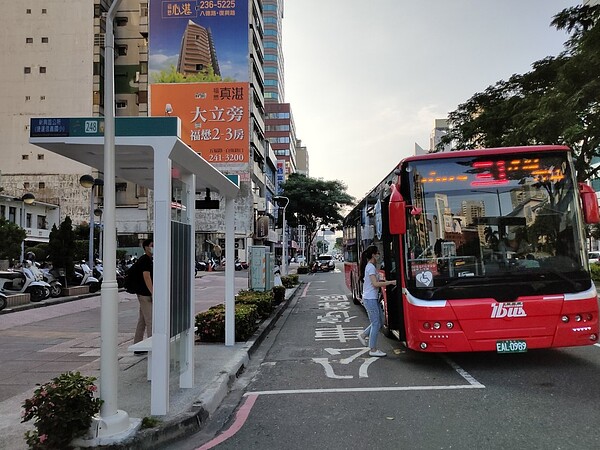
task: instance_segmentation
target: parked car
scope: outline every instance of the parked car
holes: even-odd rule
[[[599,264],[600,258],[600,251],[591,251],[589,252],[588,253],[588,259],[590,264]]]
[[[304,255],[298,255],[296,258],[296,262],[300,264],[304,264],[306,261],[306,259]]]
[[[318,270],[323,271],[327,271],[334,270],[335,268],[335,262],[332,255],[324,254],[322,254],[318,256],[317,262]]]

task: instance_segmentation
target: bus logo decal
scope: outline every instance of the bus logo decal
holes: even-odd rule
[[[513,302],[511,303],[495,303],[491,305],[492,309],[491,318],[517,317],[526,317],[527,315],[523,308],[523,302]]]

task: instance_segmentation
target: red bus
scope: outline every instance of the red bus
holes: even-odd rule
[[[597,343],[599,330],[597,292],[590,275],[585,244],[585,224],[600,222],[596,195],[592,188],[576,180],[571,150],[564,146],[531,146],[445,152],[405,158],[345,217],[343,233],[346,283],[356,304],[361,302],[362,283],[358,274],[359,255],[368,245],[377,244],[382,255],[381,273],[388,279],[397,279],[397,286],[383,288],[381,303],[384,313],[384,333],[404,341],[409,349],[427,352],[467,352],[471,351],[522,352],[529,349],[589,345]]]

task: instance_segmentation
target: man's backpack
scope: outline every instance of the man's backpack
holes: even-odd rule
[[[141,274],[137,265],[137,260],[130,268],[126,270],[125,274],[123,287],[127,293],[133,294],[137,294],[139,290],[139,286],[140,282]]]

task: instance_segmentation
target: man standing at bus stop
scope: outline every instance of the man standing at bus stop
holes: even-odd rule
[[[144,331],[148,337],[152,337],[152,308],[153,282],[152,278],[153,268],[153,239],[145,239],[142,244],[144,251],[144,255],[142,255],[136,263],[138,266],[136,273],[139,281],[136,294],[140,305],[139,311],[139,315],[134,338],[134,343],[141,342],[144,338]],[[148,352],[140,352],[136,351],[135,354],[142,354]]]

